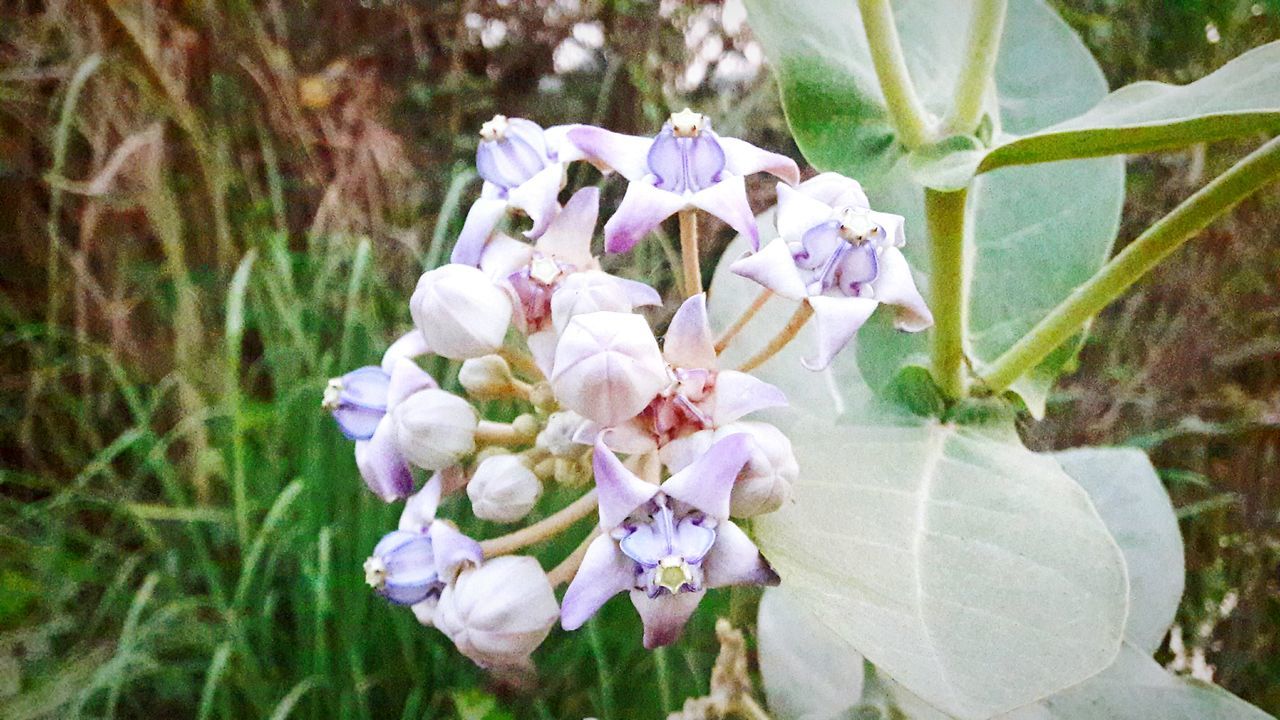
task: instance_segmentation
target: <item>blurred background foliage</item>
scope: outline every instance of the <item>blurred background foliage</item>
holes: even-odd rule
[[[707,690],[717,614],[750,628],[755,597],[720,592],[673,648],[649,654],[639,646],[639,623],[625,601],[612,602],[582,633],[553,635],[537,654],[537,679],[491,679],[455,653],[443,637],[373,596],[361,582],[360,562],[397,515],[362,489],[348,444],[317,407],[326,378],[372,360],[408,323],[407,298],[419,273],[444,261],[478,182],[471,167],[479,124],[497,112],[551,124],[585,120],[623,132],[652,133],[671,109],[694,106],[713,117],[718,130],[796,155],[740,1],[706,5],[670,0],[225,0],[0,0],[0,321],[0,718],[125,717],[657,718]],[[1178,670],[1209,678],[1274,714],[1280,707],[1280,209],[1274,187],[1214,226],[1097,321],[1076,373],[1059,385],[1046,420],[1022,428],[1033,449],[1125,443],[1148,449],[1175,499],[1188,547],[1188,588],[1175,630],[1158,657]],[[1186,83],[1251,47],[1280,37],[1280,0],[1063,0],[1054,3],[1096,54],[1113,88],[1144,78]],[[1244,145],[1132,158],[1122,243],[1227,165]],[[619,271],[673,291],[665,260],[671,243],[662,237],[613,262]],[[457,503],[445,510],[478,534],[494,534]],[[712,264],[729,239],[721,227],[704,251]],[[552,563],[587,532],[583,526],[545,556]],[[569,176],[572,186],[599,181],[598,172],[579,166]],[[449,386],[457,368],[438,362],[431,369]],[[768,183],[754,183],[757,209],[764,209]]]

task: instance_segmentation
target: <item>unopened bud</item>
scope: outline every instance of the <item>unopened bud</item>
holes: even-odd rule
[[[534,440],[538,434],[541,424],[536,416],[527,413],[519,416],[514,419],[511,424],[513,429],[516,434],[530,442]]]
[[[556,457],[554,477],[557,482],[567,487],[578,487],[586,485],[592,477],[590,467],[576,460]]]
[[[559,609],[549,580],[536,560],[526,556],[503,556],[484,562],[478,567],[464,570],[453,583],[445,588],[433,617],[434,624],[450,638],[461,652],[482,667],[519,668],[529,665],[529,656],[546,638],[559,616]]]
[[[427,345],[438,355],[454,359],[474,358],[493,353],[502,345],[512,316],[511,300],[505,292],[494,285],[482,271],[469,265],[449,264],[423,274],[410,301],[410,309],[415,323],[425,336]]]
[[[428,470],[440,470],[456,463],[461,458],[475,450],[475,434],[478,421],[476,411],[462,398],[439,389],[428,389],[416,393],[394,407],[391,417],[395,425],[397,444],[403,454],[411,463]]]
[[[596,312],[574,317],[565,330],[558,344],[551,381],[557,397],[564,406],[605,427],[612,427],[637,416],[668,383],[667,368],[653,335],[644,318],[638,315],[613,312]]]
[[[458,376],[459,382],[469,395],[480,400],[498,399],[520,394],[516,381],[506,360],[497,355],[486,355],[481,357],[468,359],[461,366]]]
[[[586,421],[581,415],[569,410],[552,413],[547,420],[546,425],[538,435],[536,441],[537,447],[544,449],[552,455],[558,458],[565,458],[581,453],[584,446],[574,441],[574,437]]]
[[[532,387],[529,399],[532,405],[537,409],[544,412],[552,412],[557,409],[558,405],[554,392],[550,384],[546,382],[540,382]]]
[[[498,522],[515,522],[526,516],[534,506],[541,494],[542,487],[534,472],[516,455],[507,454],[487,458],[479,464],[467,487],[467,494],[471,501],[474,514],[482,519]]]

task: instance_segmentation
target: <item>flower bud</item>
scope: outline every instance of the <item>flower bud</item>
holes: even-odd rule
[[[512,316],[511,300],[505,292],[494,285],[480,269],[466,265],[449,264],[423,274],[410,301],[411,313],[415,323],[425,336],[427,345],[438,355],[454,359],[474,358],[492,353],[502,345]]]
[[[567,487],[578,487],[585,486],[592,478],[592,473],[589,465],[579,461],[565,458],[555,458],[554,477],[556,482]]]
[[[486,355],[481,357],[468,359],[461,366],[458,377],[459,382],[469,395],[480,400],[488,400],[508,397],[520,394],[515,379],[506,360],[497,355]]]
[[[558,333],[562,333],[572,318],[579,315],[600,311],[629,312],[633,306],[624,290],[615,278],[602,271],[592,270],[570,274],[564,279],[551,297],[551,309],[553,325]]]
[[[526,556],[503,556],[484,562],[478,567],[464,570],[453,583],[445,588],[432,619],[436,626],[450,638],[461,652],[483,667],[502,668],[520,668],[529,664],[529,656],[547,636],[560,614],[551,583],[536,560]]]
[[[559,458],[566,458],[580,454],[585,446],[575,442],[573,438],[585,421],[583,417],[572,411],[565,410],[553,413],[549,416],[545,427],[538,435],[536,439],[536,446],[545,450],[553,456]]]
[[[541,494],[542,487],[533,471],[516,455],[506,454],[486,458],[476,469],[467,487],[467,494],[471,501],[474,514],[482,519],[498,522],[515,522],[527,515],[536,503]]]
[[[460,458],[473,452],[475,448],[475,433],[478,421],[476,411],[462,398],[439,389],[428,389],[416,393],[395,406],[391,414],[395,429],[397,444],[403,454],[411,463],[429,470],[441,470],[457,462]]]
[[[776,511],[790,498],[793,484],[799,475],[799,467],[794,455],[790,440],[772,424],[752,421],[729,423],[715,430],[703,430],[665,445],[660,452],[661,458],[672,473],[678,472],[706,452],[714,442],[733,434],[744,433],[750,436],[749,459],[736,480],[730,497],[730,514],[735,517],[750,517]]]
[[[644,318],[638,315],[613,312],[597,312],[576,316],[565,329],[557,348],[551,384],[562,405],[605,427],[612,427],[639,414],[668,383],[667,368],[653,335]]]

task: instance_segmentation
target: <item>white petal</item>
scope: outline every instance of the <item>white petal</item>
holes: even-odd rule
[[[788,242],[778,237],[757,252],[745,254],[730,266],[731,272],[752,280],[779,295],[794,300],[803,300],[807,295],[807,289],[795,265]]]
[[[932,314],[916,286],[912,277],[911,269],[901,251],[894,247],[883,249],[880,259],[880,274],[872,284],[877,300],[895,306],[895,326],[900,330],[911,332],[918,332],[928,328],[933,324]]]

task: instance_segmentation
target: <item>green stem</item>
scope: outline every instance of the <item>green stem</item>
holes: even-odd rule
[[[696,213],[696,209],[684,209],[678,213],[680,233],[683,276],[683,286],[685,297],[691,297],[703,291],[700,264],[700,254]]]
[[[930,307],[935,319],[931,348],[931,362],[934,379],[945,395],[952,398],[962,397],[966,391],[965,362],[965,341],[968,325],[970,261],[965,234],[965,207],[967,191],[945,192],[926,190],[925,201],[930,248]]]
[[[966,56],[967,60],[961,71],[955,91],[953,106],[945,125],[949,132],[967,134],[973,132],[979,124],[986,90],[995,68],[1007,7],[1007,0],[976,0],[969,27]]]
[[[902,143],[910,150],[928,143],[931,133],[926,120],[928,116],[916,93],[907,68],[889,0],[857,0],[876,73],[884,95],[888,111]]]
[[[1062,343],[1078,332],[1088,320],[1121,295],[1140,278],[1184,243],[1239,202],[1280,175],[1280,136],[1269,141],[1202,188],[1149,228],[1056,307],[1022,338],[990,365],[982,380],[993,393],[1003,391],[1022,375],[1038,364]]]

